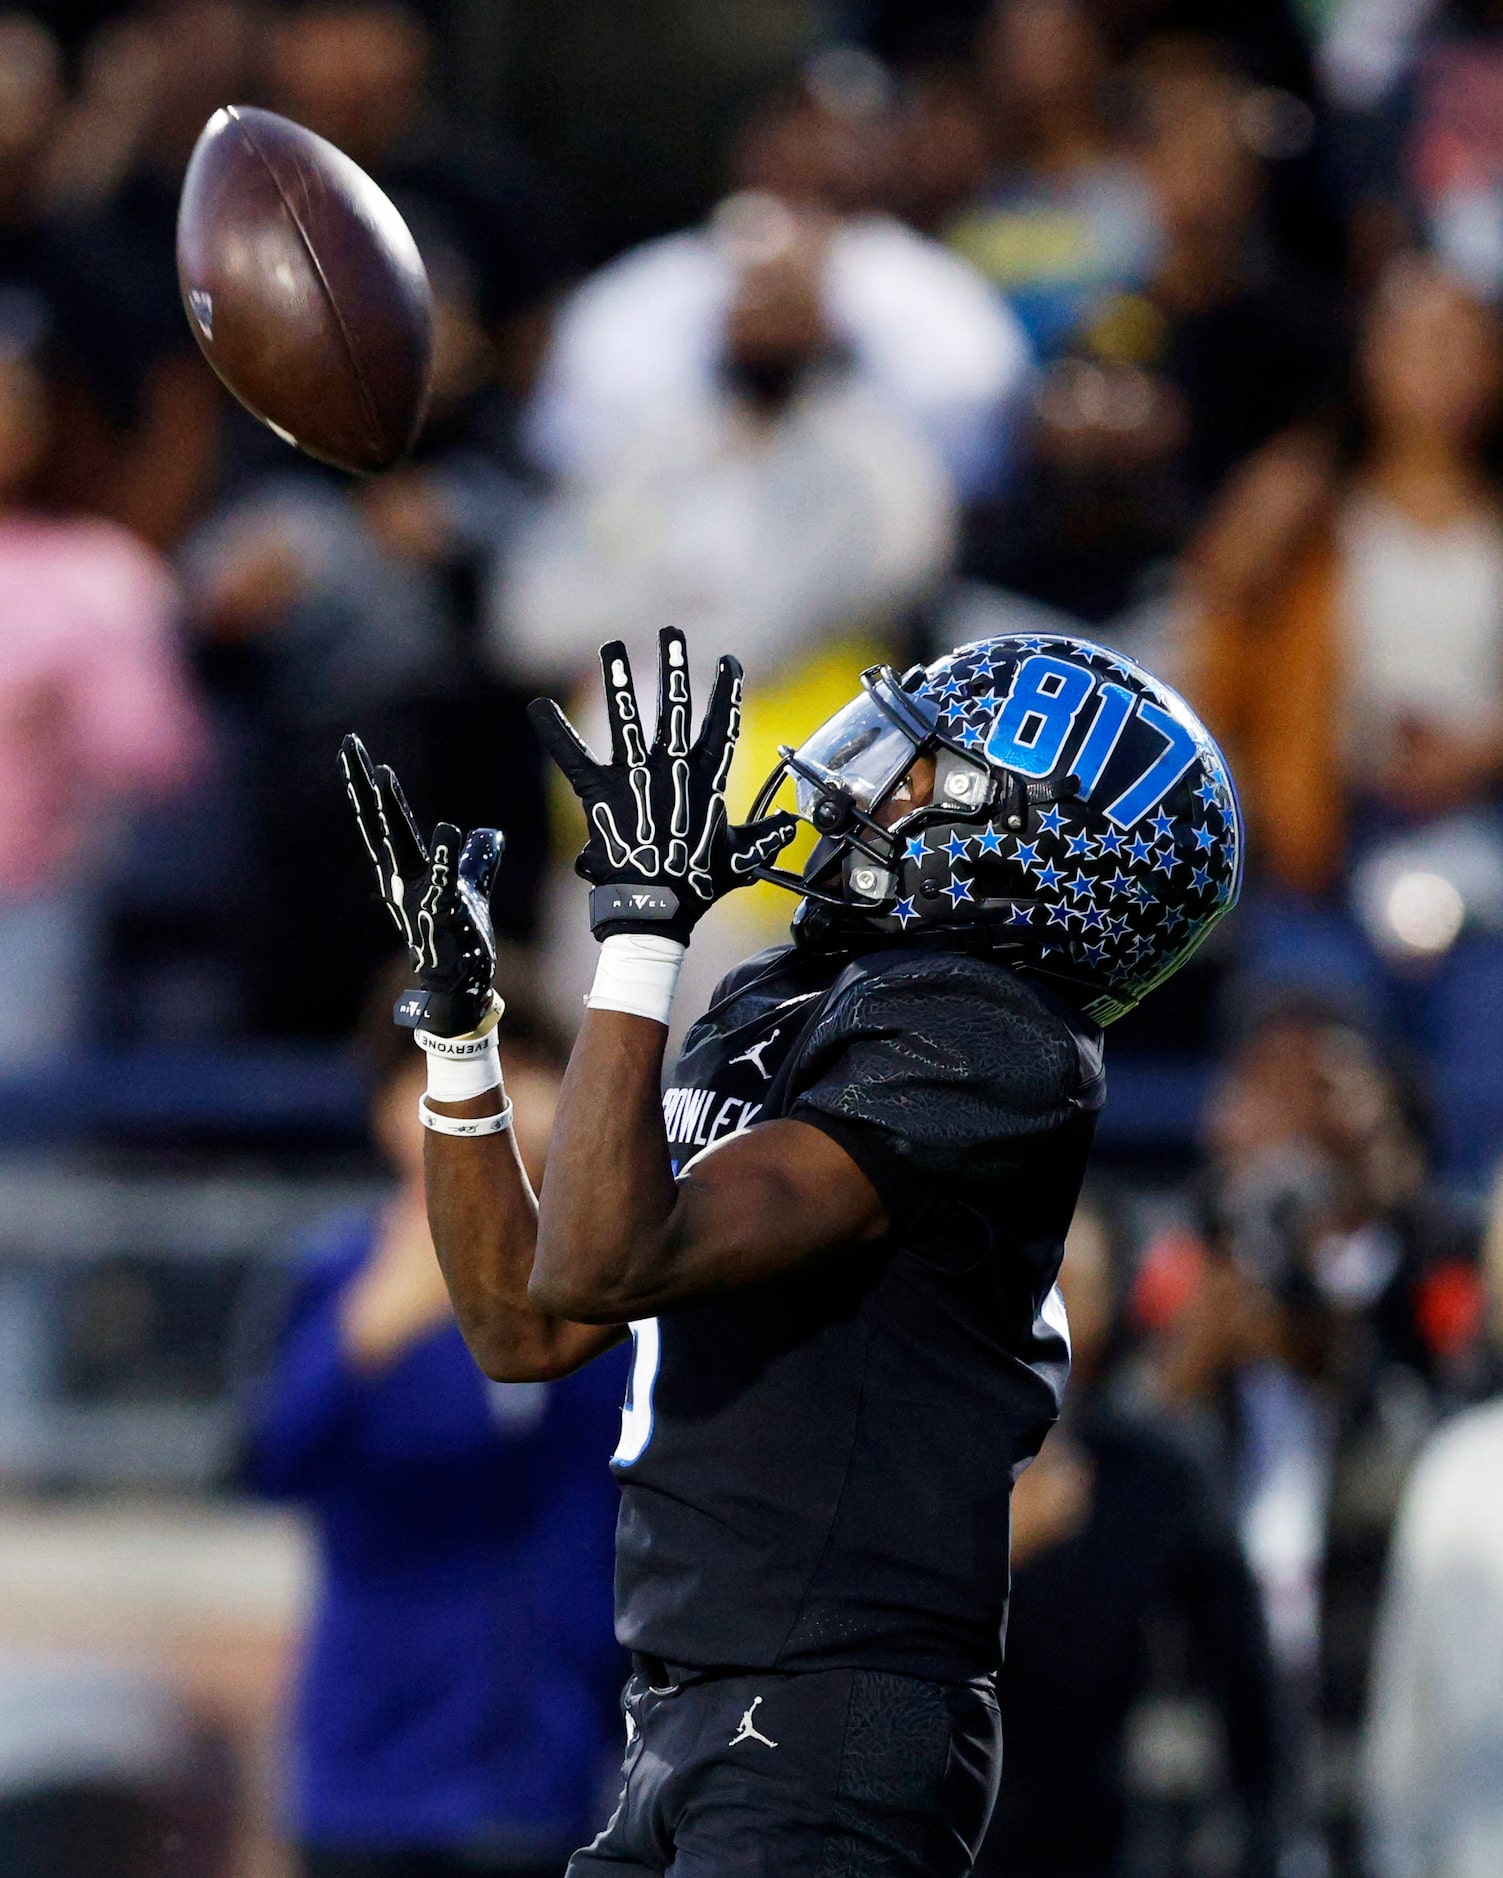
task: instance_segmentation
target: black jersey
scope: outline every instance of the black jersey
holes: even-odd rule
[[[624,1496],[618,1536],[617,1631],[624,1645],[674,1665],[785,1669],[858,1666],[961,1681],[998,1664],[1007,1603],[1010,1485],[1057,1415],[1068,1366],[1068,1336],[1054,1283],[1104,1089],[1099,1030],[1006,967],[962,954],[890,949],[852,960],[788,947],[751,960],[723,982],[709,1011],[688,1033],[664,1102],[675,1173],[723,1138],[764,1120],[788,1115],[826,1131],[853,1157],[884,1201],[891,1225],[884,1241],[721,1299],[679,1307],[633,1326],[636,1355],[615,1465]]]

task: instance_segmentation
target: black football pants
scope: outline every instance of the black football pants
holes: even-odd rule
[[[675,1878],[963,1878],[969,1874],[996,1797],[1001,1755],[999,1711],[991,1685],[950,1685],[869,1670],[727,1674],[660,1688],[639,1668],[623,1694],[627,1739],[621,1794],[612,1818],[593,1844],[573,1856],[567,1878],[620,1878],[669,1873]]]

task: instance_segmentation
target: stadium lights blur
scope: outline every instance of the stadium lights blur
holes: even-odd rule
[[[1466,904],[1456,885],[1442,874],[1412,868],[1396,875],[1389,885],[1382,910],[1393,950],[1417,958],[1438,957],[1450,948],[1459,935],[1466,918]]]

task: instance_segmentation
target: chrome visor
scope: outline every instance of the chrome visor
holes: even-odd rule
[[[809,778],[798,774],[799,766],[843,790],[860,810],[869,813],[903,777],[919,753],[918,745],[869,692],[863,692],[811,735],[794,753],[794,773],[797,813],[808,820],[819,799],[819,790]]]

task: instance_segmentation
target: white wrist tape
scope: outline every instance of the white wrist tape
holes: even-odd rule
[[[655,934],[626,933],[613,935],[603,940],[593,986],[585,1001],[588,1008],[621,1011],[668,1024],[674,992],[686,949],[680,941]]]
[[[437,1101],[456,1102],[480,1095],[503,1085],[496,1027],[505,1006],[493,992],[491,1009],[476,1031],[457,1037],[444,1037],[419,1028],[414,1034],[416,1041],[426,1054],[428,1070],[427,1094]]]

